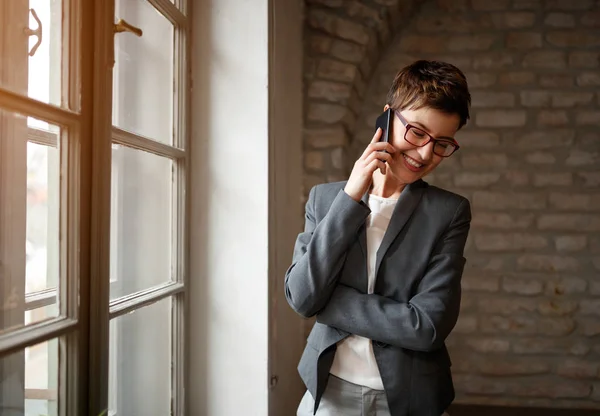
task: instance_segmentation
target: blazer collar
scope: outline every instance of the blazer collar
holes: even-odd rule
[[[421,179],[413,183],[407,185],[401,193],[398,201],[395,207],[389,224],[377,253],[375,275],[377,274],[383,258],[394,241],[409,219],[421,200],[424,190],[428,184]],[[366,224],[364,224],[359,231],[359,243],[366,259],[367,252],[366,231]],[[369,194],[367,191],[362,198],[363,202],[368,205]]]

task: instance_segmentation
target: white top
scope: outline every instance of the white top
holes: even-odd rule
[[[349,382],[378,390],[384,390],[379,370],[373,352],[372,343],[370,339],[355,335],[351,335],[338,343],[336,352],[330,373]],[[398,199],[384,198],[370,194],[368,203],[371,213],[366,222],[368,278],[368,294],[374,293],[375,279],[376,255],[388,226]]]

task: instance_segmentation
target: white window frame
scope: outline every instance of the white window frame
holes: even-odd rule
[[[111,70],[114,54],[113,47],[114,1],[90,2],[83,0],[64,0],[62,30],[64,41],[62,45],[63,66],[62,85],[63,108],[30,99],[0,86],[0,108],[55,124],[61,128],[60,137],[32,128],[28,128],[28,140],[49,146],[60,144],[61,173],[60,194],[60,291],[50,289],[27,294],[24,300],[27,311],[59,302],[60,313],[59,317],[0,334],[0,359],[30,346],[58,338],[61,357],[59,367],[60,382],[58,391],[32,389],[24,393],[32,397],[59,397],[59,415],[87,414],[99,415],[108,410],[109,359],[109,320],[168,297],[174,298],[172,359],[175,364],[172,377],[172,415],[185,415],[185,368],[186,340],[185,325],[188,278],[187,207],[189,203],[189,176],[185,174],[189,168],[189,78],[190,0],[146,0],[175,25],[175,64],[174,71],[176,88],[174,103],[174,146],[165,145],[112,127]],[[176,178],[173,203],[175,237],[173,243],[174,281],[110,301],[110,251],[111,143],[117,143],[167,157],[175,161]]]

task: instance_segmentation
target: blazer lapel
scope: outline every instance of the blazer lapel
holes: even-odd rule
[[[411,184],[407,185],[401,194],[395,207],[388,227],[385,233],[381,244],[377,252],[375,274],[376,277],[383,258],[387,251],[402,229],[416,208],[422,197],[425,186],[425,184],[421,179]]]
[[[365,266],[367,261],[367,250],[366,227],[366,221],[359,229],[358,234],[358,238],[359,244],[363,253],[363,256],[365,260]],[[368,200],[369,196],[368,192],[366,192],[361,199],[363,203],[367,205],[368,207]]]

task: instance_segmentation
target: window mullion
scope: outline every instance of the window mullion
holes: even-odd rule
[[[89,387],[88,408],[84,414],[99,415],[108,409],[109,327],[109,287],[110,265],[110,223],[111,165],[112,67],[114,60],[113,30],[114,24],[114,0],[91,2],[84,1],[83,4],[89,5],[93,16],[93,89],[93,120],[91,133],[92,141],[91,148],[92,152],[91,205],[90,256],[90,269],[88,285],[89,307],[89,328],[94,328],[88,331],[89,348],[88,373]]]

